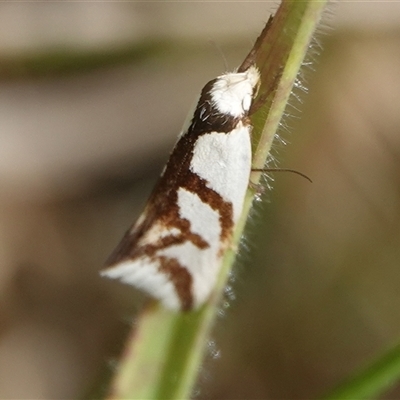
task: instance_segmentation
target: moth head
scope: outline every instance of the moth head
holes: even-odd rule
[[[234,117],[244,117],[248,112],[259,85],[260,75],[258,69],[254,66],[252,66],[244,72],[237,72],[229,73],[219,76],[215,81],[210,92],[213,106],[222,114],[227,114]]]

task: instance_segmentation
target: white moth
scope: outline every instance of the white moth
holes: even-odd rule
[[[189,310],[201,306],[209,297],[216,281],[223,255],[230,243],[235,225],[241,213],[251,170],[251,149],[250,136],[252,127],[247,116],[259,83],[260,76],[256,66],[250,66],[246,71],[226,73],[207,83],[203,89],[189,127],[179,138],[163,173],[138,221],[128,230],[121,242],[110,257],[101,275],[116,279],[139,288],[160,301],[168,308],[175,310]]]

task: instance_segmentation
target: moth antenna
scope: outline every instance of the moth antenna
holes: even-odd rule
[[[221,47],[217,42],[211,39],[209,41],[214,47],[217,50],[223,61],[225,69],[225,71],[227,71],[229,70],[228,65],[228,63],[225,55]]]
[[[290,172],[298,175],[301,176],[306,179],[311,183],[313,183],[313,181],[306,175],[296,170],[285,168],[264,168],[260,169],[256,168],[257,169],[252,168],[251,171],[254,172]]]

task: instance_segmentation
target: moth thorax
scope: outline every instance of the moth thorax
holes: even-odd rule
[[[255,90],[258,84],[260,76],[256,67],[252,66],[247,71],[239,73],[229,73],[219,76],[216,80],[210,92],[213,104],[213,106],[217,108],[220,113],[230,115],[237,118],[247,115],[251,105]]]

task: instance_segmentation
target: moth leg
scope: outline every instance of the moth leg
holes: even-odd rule
[[[266,189],[264,185],[260,183],[255,183],[250,180],[249,182],[249,186],[257,195],[261,195],[265,193]]]

